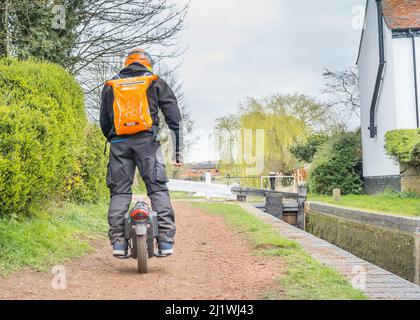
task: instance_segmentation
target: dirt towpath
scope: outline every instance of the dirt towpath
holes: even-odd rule
[[[148,274],[141,275],[137,274],[135,260],[131,259],[124,261],[113,258],[107,238],[95,242],[95,252],[73,261],[64,264],[66,272],[66,289],[58,290],[52,288],[51,284],[54,274],[38,272],[28,269],[22,270],[7,278],[0,278],[0,299],[134,299],[138,300],[149,299],[262,299],[267,291],[280,289],[274,279],[282,273],[282,262],[253,255],[251,245],[239,234],[231,230],[222,217],[207,214],[180,202],[175,202],[175,208],[178,232],[176,240],[176,252],[173,256],[161,259],[157,258],[150,259],[150,270]]]

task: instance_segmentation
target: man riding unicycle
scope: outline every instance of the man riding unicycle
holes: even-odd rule
[[[108,214],[108,220],[110,227],[108,234],[113,248],[113,255],[120,258],[127,255],[128,243],[124,236],[124,215],[128,211],[132,198],[132,186],[135,174],[135,168],[137,167],[146,187],[153,211],[157,212],[158,220],[158,256],[167,256],[172,254],[174,249],[174,239],[176,230],[173,211],[168,190],[166,184],[168,180],[159,140],[159,109],[163,114],[166,122],[173,135],[174,148],[173,165],[182,166],[183,162],[181,153],[182,149],[181,115],[174,93],[166,82],[153,73],[153,62],[150,56],[142,49],[134,49],[129,53],[125,63],[125,67],[104,86],[101,99],[100,124],[103,133],[110,145],[109,162],[106,180],[111,196]]]

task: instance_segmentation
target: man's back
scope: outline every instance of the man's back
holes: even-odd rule
[[[163,114],[166,122],[174,137],[174,158],[177,165],[183,165],[180,155],[182,151],[181,130],[181,114],[177,104],[177,100],[173,92],[166,82],[153,74],[151,59],[143,50],[137,49],[130,53],[126,61],[126,67],[103,87],[100,117],[100,121],[102,132],[110,144],[109,161],[107,176],[107,185],[110,189],[111,197],[108,216],[110,226],[109,237],[113,246],[113,254],[117,257],[124,257],[128,251],[127,241],[124,237],[124,215],[128,211],[132,196],[132,188],[136,166],[146,186],[147,193],[151,200],[152,208],[158,214],[159,234],[158,239],[160,256],[172,255],[175,232],[174,214],[166,184],[168,180],[163,157],[157,135],[159,128],[159,109]],[[127,85],[126,89],[132,91],[128,95],[116,85]],[[147,99],[147,109],[144,109],[145,105],[143,98]],[[131,131],[122,126],[132,126]]]

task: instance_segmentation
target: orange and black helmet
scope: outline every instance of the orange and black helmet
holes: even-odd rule
[[[138,48],[131,50],[127,57],[125,61],[125,67],[126,67],[133,63],[138,63],[146,67],[150,70],[153,68],[153,61],[151,57],[145,50]]]

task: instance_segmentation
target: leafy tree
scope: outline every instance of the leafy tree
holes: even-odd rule
[[[85,91],[87,104],[90,112],[96,113],[99,106],[94,96],[105,80],[109,79],[121,67],[124,56],[134,47],[142,47],[147,49],[153,46],[155,60],[159,61],[172,57],[178,57],[182,52],[176,36],[183,28],[188,6],[178,7],[175,0],[100,0],[96,1],[80,0],[63,0],[59,2],[47,0],[7,0],[0,3],[0,55],[8,55],[22,59],[31,57],[57,63],[63,66],[77,78]],[[10,39],[10,50],[6,50],[6,39]],[[8,8],[8,15],[4,13]],[[93,119],[96,114],[91,114]]]
[[[84,18],[80,11],[83,1],[79,0],[66,0],[61,3],[65,10],[60,7],[56,7],[49,1],[34,1],[28,0],[24,1],[8,0],[1,4],[3,13],[7,5],[8,13],[4,18],[3,33],[7,33],[10,44],[10,51],[8,54],[22,59],[26,59],[32,57],[57,63],[69,69],[77,61],[72,53],[77,43],[79,36],[77,30]]]
[[[286,95],[281,95],[277,94],[265,100],[267,107],[277,114],[282,114],[286,113],[294,116],[304,122],[306,127],[315,132],[329,132],[337,128],[339,124],[337,121],[337,117],[333,110],[327,105],[319,102],[312,98],[302,94]]]
[[[326,115],[328,111],[325,106],[304,95],[276,95],[260,100],[249,98],[241,105],[238,114],[225,116],[217,119],[215,128],[219,142],[218,149],[229,153],[228,157],[231,161],[222,161],[221,169],[224,174],[239,175],[248,175],[247,170],[249,166],[243,161],[244,145],[242,129],[254,129],[253,150],[256,150],[257,142],[255,142],[255,129],[264,129],[264,170],[260,174],[266,174],[270,171],[276,171],[286,173],[295,168],[296,160],[290,151],[291,146],[300,141],[304,140],[315,131],[322,129],[327,130],[327,125],[330,121]],[[252,179],[247,179],[248,185],[259,186],[259,177],[251,183]],[[226,155],[221,153],[221,158],[225,160]],[[228,147],[223,147],[226,142]]]
[[[320,147],[328,140],[329,136],[324,134],[315,134],[308,137],[307,141],[293,145],[290,149],[290,151],[295,157],[299,161],[307,163],[311,163],[315,154]]]
[[[47,0],[5,0],[0,5],[0,13],[3,13],[2,33],[7,30],[10,35],[12,50],[11,54],[20,58],[34,57],[58,63],[64,66],[75,75],[79,75],[90,66],[96,68],[95,63],[101,61],[109,63],[113,58],[122,56],[129,50],[136,46],[163,46],[174,49],[162,51],[159,57],[164,57],[176,55],[178,47],[174,37],[182,28],[188,5],[180,8],[171,0],[101,0],[97,1],[77,0],[63,0],[58,3]],[[7,7],[9,12],[6,18],[4,13]]]
[[[336,134],[324,144],[316,153],[313,160],[309,174],[309,188],[311,192],[322,194],[331,194],[334,188],[340,188],[343,194],[361,194],[363,191],[362,158],[361,139],[360,130],[353,132],[341,132]]]

